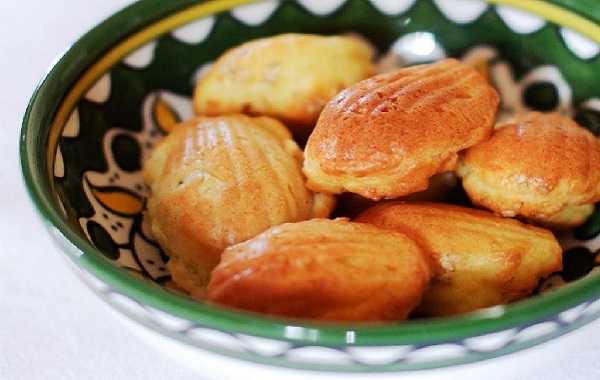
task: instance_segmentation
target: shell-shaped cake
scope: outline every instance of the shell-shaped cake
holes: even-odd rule
[[[306,188],[305,179],[301,172],[302,154],[289,132],[279,121],[265,117],[252,118],[241,114],[221,117],[201,117],[176,126],[170,135],[164,138],[152,153],[144,168],[144,179],[152,191],[147,206],[153,234],[170,257],[169,266],[174,279],[182,288],[200,297],[208,281],[209,273],[218,262],[221,253],[226,247],[250,238],[274,225],[318,217],[327,217],[335,204],[332,196],[316,194]]]
[[[403,234],[383,230],[369,225],[350,222],[344,219],[315,219],[308,221],[285,224],[272,228],[252,239],[226,249],[219,264],[213,272],[208,289],[208,299],[213,302],[237,308],[274,315],[307,319],[347,321],[403,320],[417,306],[432,274],[431,259],[417,244]]]
[[[305,137],[310,133],[322,109],[329,100],[344,88],[372,75],[375,71],[372,59],[375,50],[363,39],[351,36],[323,36],[304,34],[284,34],[276,36],[253,40],[231,49],[223,54],[198,81],[194,96],[194,108],[199,115],[218,115],[232,113],[246,113],[252,115],[267,115],[281,120],[291,127],[296,134]]]
[[[344,90],[328,103],[308,141],[305,153],[304,171],[309,180],[308,184],[311,189],[333,193],[351,192],[376,200],[384,198],[395,198],[427,189],[429,178],[438,173],[454,170],[458,152],[483,140],[492,133],[495,115],[499,99],[497,93],[475,69],[454,59],[448,59],[432,64],[418,65],[378,75],[360,82]]]
[[[527,225],[513,219],[503,218],[486,211],[436,203],[417,203],[387,202],[369,209],[355,220],[406,234],[432,253],[441,268],[439,276],[433,280],[416,312],[420,316],[443,316],[463,313],[524,298],[532,292],[541,280],[562,267],[562,257],[561,248],[551,232],[541,228]]]
[[[464,188],[473,202],[504,216],[522,216],[534,222],[557,228],[569,228],[583,223],[593,210],[593,203],[600,200],[600,141],[591,133],[569,118],[556,113],[529,112],[518,116],[500,125],[490,139],[474,146],[466,151],[461,161],[458,172],[462,179]]]

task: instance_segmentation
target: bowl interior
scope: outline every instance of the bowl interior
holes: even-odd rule
[[[110,271],[129,278],[120,285],[152,297],[163,308],[189,318],[201,316],[210,307],[190,308],[188,313],[169,309],[169,302],[181,296],[154,286],[168,287],[170,277],[165,265],[168,258],[153,240],[145,222],[144,209],[147,192],[141,176],[142,164],[158,141],[178,122],[192,116],[190,99],[195,80],[212,61],[227,49],[254,38],[289,32],[329,34],[359,33],[370,40],[382,54],[390,49],[407,64],[431,61],[445,56],[482,57],[483,69],[501,91],[504,110],[523,108],[566,113],[596,134],[600,133],[600,82],[599,45],[591,38],[572,29],[573,25],[549,22],[547,9],[541,7],[537,13],[480,1],[465,1],[461,7],[454,6],[452,1],[401,1],[350,0],[346,1],[269,1],[227,9],[245,1],[222,2],[212,8],[189,1],[178,1],[141,23],[135,20],[123,21],[122,31],[95,36],[108,50],[91,49],[90,62],[79,61],[62,91],[65,96],[60,104],[48,105],[46,115],[36,115],[34,106],[29,113],[29,122],[44,125],[37,139],[25,139],[24,155],[30,158],[25,168],[27,180],[39,182],[29,191],[43,193],[52,198],[46,212],[61,220],[60,230],[74,241],[90,268],[102,266],[104,272]],[[565,269],[540,284],[539,292],[588,276],[600,262],[596,259],[600,245],[600,213],[598,209],[583,226],[560,237],[565,253]],[[534,300],[526,300],[493,316],[481,314],[455,318],[447,321],[502,320],[514,306],[531,311]],[[549,313],[570,306],[558,303],[544,310]],[[87,47],[80,44],[70,54],[80,54]],[[519,320],[535,316],[526,312]],[[152,13],[152,4],[148,2],[147,13]],[[589,291],[598,286],[589,282]],[[445,321],[436,321],[443,330]],[[463,199],[458,189],[456,199]]]

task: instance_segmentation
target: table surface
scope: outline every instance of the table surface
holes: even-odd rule
[[[86,30],[108,15],[130,2],[126,0],[23,0],[17,1],[1,0],[0,5],[0,48],[4,53],[0,63],[2,124],[0,130],[0,182],[8,190],[0,199],[0,380],[33,379],[202,379],[216,377],[208,362],[203,373],[195,373],[184,364],[163,355],[140,340],[112,316],[106,305],[81,284],[52,245],[27,196],[20,175],[17,145],[21,119],[28,98],[52,61]],[[455,368],[400,375],[398,379],[478,379],[583,380],[600,378],[600,322],[596,322],[559,339],[511,356]]]

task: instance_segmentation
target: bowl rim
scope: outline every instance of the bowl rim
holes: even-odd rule
[[[65,253],[85,270],[125,295],[142,303],[209,328],[310,345],[341,346],[423,345],[457,341],[543,320],[586,301],[600,297],[600,276],[590,276],[555,291],[509,305],[493,307],[461,316],[381,325],[303,322],[271,317],[240,311],[233,311],[214,305],[199,303],[136,278],[124,269],[115,266],[65,220],[52,191],[53,184],[48,177],[47,149],[50,127],[54,121],[59,107],[87,68],[95,64],[99,57],[110,55],[119,41],[137,37],[139,29],[159,24],[178,12],[195,10],[195,15],[206,16],[258,0],[173,0],[166,2],[159,0],[141,0],[114,14],[93,28],[77,41],[56,61],[36,88],[25,111],[20,138],[20,154],[22,174],[29,194],[38,212],[53,236],[62,246]],[[491,4],[509,5],[535,13],[552,22],[575,29],[600,43],[600,14],[593,14],[593,0],[584,0],[574,5],[570,0],[532,0],[528,1],[506,0],[485,0]],[[296,328],[293,337],[288,332],[290,327]],[[136,47],[147,41],[138,40]],[[352,340],[348,339],[348,332],[352,332]]]

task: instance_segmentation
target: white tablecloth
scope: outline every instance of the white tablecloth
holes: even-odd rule
[[[125,0],[0,0],[0,108],[0,184],[5,187],[0,202],[0,380],[43,379],[202,379],[220,376],[210,362],[202,373],[192,372],[185,364],[166,357],[137,338],[109,312],[108,308],[72,274],[52,245],[33,210],[22,183],[18,161],[18,135],[23,111],[36,83],[41,79],[51,62],[87,29],[129,1]],[[600,379],[600,323],[595,323],[554,341],[511,356],[457,368],[415,373],[397,377],[401,379],[480,379],[577,380]],[[237,378],[245,378],[240,369]],[[235,367],[228,372],[236,374]]]

